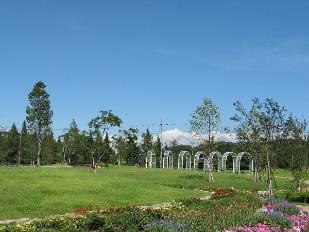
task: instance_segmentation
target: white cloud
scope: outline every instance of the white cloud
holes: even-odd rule
[[[176,128],[171,130],[163,131],[162,135],[163,139],[163,143],[165,143],[169,144],[174,140],[176,140],[178,144],[188,145],[197,144],[199,143],[199,140],[197,136],[190,132],[186,132]],[[214,135],[215,141],[219,141],[236,142],[236,137],[234,133],[216,132]]]

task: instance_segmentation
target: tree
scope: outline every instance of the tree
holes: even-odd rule
[[[261,163],[261,147],[262,139],[261,135],[260,114],[261,104],[257,98],[253,98],[252,101],[252,107],[248,110],[238,101],[233,104],[237,112],[231,119],[238,124],[235,129],[236,135],[238,139],[239,143],[242,147],[242,149],[252,154],[255,166],[254,165],[255,175],[255,181],[261,181],[260,172],[262,168]]]
[[[199,107],[198,105],[192,114],[191,113],[191,118],[190,122],[191,126],[191,130],[199,137],[202,143],[208,152],[209,154],[212,150],[214,145],[214,135],[217,131],[220,124],[220,113],[218,108],[216,104],[209,98],[204,98],[202,103]],[[208,170],[209,176],[209,182],[214,182],[211,168],[209,166]]]
[[[161,148],[162,150],[161,145],[162,147],[161,141],[159,136],[157,136],[156,140],[153,146],[154,152],[156,155],[156,161],[157,167],[160,167],[161,159],[160,160]]]
[[[142,159],[143,164],[145,164],[145,161],[147,153],[151,151],[153,147],[153,137],[149,130],[150,129],[146,129],[146,132],[142,134],[142,137],[141,148],[143,156]]]
[[[75,164],[80,163],[83,161],[82,152],[83,154],[83,148],[81,142],[81,137],[80,132],[76,123],[74,119],[70,124],[69,130],[63,136],[63,162],[67,162],[71,164]]]
[[[102,162],[106,165],[111,162],[111,157],[114,153],[110,145],[110,141],[109,138],[108,133],[106,133],[103,141],[103,153]]]
[[[249,149],[255,156],[256,165],[265,167],[267,176],[268,190],[270,196],[272,192],[274,180],[273,171],[279,151],[280,142],[283,137],[283,133],[286,122],[286,116],[285,118],[286,109],[280,106],[277,102],[272,99],[268,98],[262,103],[255,97],[251,108],[248,112],[238,101],[234,105],[238,113],[231,119],[239,123],[238,127],[236,127],[236,131],[238,139],[246,144]],[[256,155],[260,153],[260,157]]]
[[[259,119],[261,127],[261,135],[264,140],[262,144],[263,148],[262,153],[266,157],[266,162],[267,178],[269,195],[272,195],[273,191],[273,185],[274,179],[273,170],[276,158],[279,151],[279,143],[282,136],[282,132],[284,131],[286,120],[286,115],[285,117],[286,109],[280,106],[278,102],[274,101],[273,99],[267,98],[261,106],[259,115]]]
[[[296,188],[299,192],[301,190],[302,182],[305,178],[305,171],[308,167],[308,154],[306,148],[306,136],[305,131],[307,126],[307,122],[305,120],[301,121],[291,115],[290,115],[286,121],[284,133],[285,141],[284,151],[286,152],[285,157],[288,163],[288,168],[292,173],[294,177],[294,180],[296,184]]]
[[[129,128],[128,130],[124,130],[123,133],[125,138],[126,144],[126,151],[125,160],[127,164],[132,165],[137,165],[139,162],[139,158],[140,152],[139,148],[137,144],[138,137],[137,132],[138,134],[138,129],[134,128]]]
[[[100,132],[104,135],[106,131],[112,127],[118,126],[116,127],[118,127],[121,125],[122,121],[120,117],[114,114],[113,114],[111,110],[107,111],[100,111],[100,114],[89,122],[89,125],[88,123],[90,130],[91,130],[95,132]]]
[[[37,166],[40,167],[40,161],[42,148],[42,144],[47,134],[51,132],[52,118],[53,113],[50,105],[49,94],[45,91],[46,85],[42,81],[38,81],[34,86],[32,90],[28,95],[29,105],[26,109],[26,113],[27,115],[26,119],[28,123],[28,126],[31,132],[36,135],[38,149],[37,152]]]
[[[90,152],[92,157],[92,163],[94,171],[95,173],[97,164],[101,159],[103,157],[103,153],[102,155],[96,157],[96,154],[99,154],[99,149],[100,151],[102,143],[98,143],[100,138],[102,142],[102,136],[104,136],[107,130],[108,130],[112,127],[118,126],[119,127],[121,125],[122,121],[120,117],[114,114],[113,114],[111,110],[107,111],[100,111],[100,114],[89,122],[88,126],[89,124],[90,135],[94,134],[95,138],[95,143],[92,144],[95,146],[89,147],[86,148],[91,151]]]
[[[0,134],[0,163],[4,163],[6,162],[7,152],[7,137],[5,136],[1,133]]]
[[[24,119],[22,126],[21,134],[20,136],[19,153],[18,151],[19,155],[19,157],[18,161],[20,165],[22,159],[24,160],[23,154],[24,155],[26,153],[27,149],[27,144],[28,146],[27,141],[28,134],[26,122]]]
[[[113,136],[113,140],[115,141],[115,146],[117,158],[117,162],[118,166],[119,166],[125,163],[126,149],[126,141],[124,136],[122,135],[118,136]]]
[[[14,122],[13,124],[10,131],[9,130],[8,139],[8,144],[7,161],[9,163],[17,163],[18,161],[19,142],[19,139],[20,137],[16,126]]]
[[[41,163],[43,162],[46,164],[55,163],[57,159],[55,155],[57,147],[56,145],[56,141],[54,139],[52,131],[50,131],[45,137],[42,144],[42,154]]]

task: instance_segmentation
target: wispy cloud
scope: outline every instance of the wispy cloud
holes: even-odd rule
[[[292,39],[288,40],[284,40],[276,41],[276,40],[247,45],[244,45],[240,47],[234,48],[227,50],[225,54],[220,54],[207,61],[208,64],[225,69],[236,70],[240,69],[245,70],[263,69],[270,70],[274,70],[278,69],[284,71],[284,70],[291,71],[309,71],[309,44],[308,40],[300,39]]]

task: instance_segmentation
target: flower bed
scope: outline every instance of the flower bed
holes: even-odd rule
[[[271,201],[262,201],[260,197],[250,193],[234,189],[226,189],[218,188],[212,195],[212,200],[188,199],[173,202],[156,209],[152,208],[125,207],[119,208],[110,207],[110,208],[101,209],[97,206],[89,206],[79,209],[74,212],[74,216],[70,217],[66,216],[51,218],[23,223],[18,223],[7,225],[0,225],[0,232],[30,232],[43,231],[47,232],[58,231],[72,232],[101,231],[146,231],[150,232],[193,231],[225,231],[234,232],[238,231],[257,232],[284,231],[290,232],[295,231],[304,231],[308,228],[309,218],[302,210],[282,199],[271,199]]]
[[[285,200],[281,198],[281,202],[277,203],[272,203],[266,202],[263,208],[259,210],[260,222],[256,224],[246,225],[231,228],[225,231],[229,232],[237,232],[241,231],[252,232],[275,232],[279,231],[294,232],[307,231],[309,228],[309,217],[308,213],[299,208],[295,205],[289,203]],[[278,198],[274,200],[278,202]]]

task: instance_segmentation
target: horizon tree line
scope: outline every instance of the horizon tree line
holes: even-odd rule
[[[125,130],[119,130],[119,135],[109,136],[108,131],[112,128],[120,128],[122,120],[110,110],[99,112],[98,116],[90,120],[88,124],[88,130],[79,130],[77,123],[73,120],[70,124],[69,129],[55,140],[52,128],[52,119],[53,113],[45,84],[40,80],[34,86],[32,90],[28,95],[29,104],[26,108],[26,120],[23,121],[21,130],[19,133],[14,122],[8,134],[0,134],[0,164],[30,164],[38,166],[42,164],[65,163],[72,165],[91,164],[95,171],[98,163],[109,164],[144,166],[147,153],[152,150],[157,156],[157,163],[161,163],[160,154],[163,149],[169,149],[176,153],[180,149],[193,150],[197,148],[209,152],[228,147],[232,151],[247,151],[252,154],[255,165],[255,180],[260,181],[262,172],[266,173],[270,194],[275,183],[273,170],[278,167],[290,169],[295,177],[298,189],[300,187],[304,171],[308,170],[309,145],[307,129],[307,121],[299,119],[273,99],[268,98],[263,101],[257,98],[252,99],[252,104],[248,109],[238,101],[233,104],[236,112],[230,119],[237,124],[233,131],[237,137],[237,143],[226,143],[214,141],[214,135],[221,126],[220,112],[218,106],[209,98],[204,98],[201,105],[194,109],[190,119],[191,129],[199,138],[200,144],[194,147],[178,144],[174,140],[170,146],[163,146],[159,137],[154,138],[148,129],[143,133],[139,142],[138,129],[132,128]],[[214,182],[211,169],[209,175],[209,181]]]

